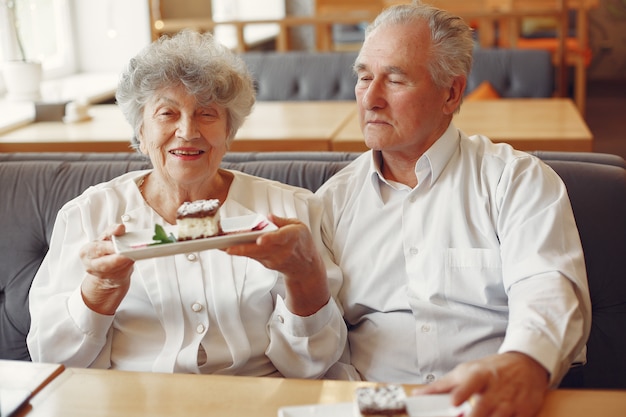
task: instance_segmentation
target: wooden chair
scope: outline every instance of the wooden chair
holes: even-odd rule
[[[476,31],[477,37],[477,41],[480,46],[489,48],[497,46],[497,21],[501,16],[502,0],[426,0],[426,2],[434,6],[448,11],[466,20],[471,27]]]
[[[212,21],[212,5],[211,1],[199,1],[185,2],[182,8],[180,3],[178,3],[172,0],[148,0],[150,24],[151,37],[153,41],[157,39],[164,34],[170,34],[177,31],[178,27],[171,33],[166,24],[170,22],[179,23],[179,26],[187,27],[201,31],[212,31],[214,26],[209,23]]]
[[[591,53],[588,40],[587,8],[594,2],[585,0],[510,0],[512,8],[515,12],[509,27],[503,24],[503,31],[508,31],[508,35],[500,39],[500,46],[507,47],[530,49],[546,49],[552,53],[558,76],[557,92],[561,96],[567,96],[569,88],[568,79],[568,71],[569,67],[574,67],[574,100],[579,111],[584,115],[586,104],[587,67],[590,61]],[[522,21],[539,17],[552,17],[554,35],[538,37],[524,37],[522,31]],[[573,36],[568,33],[572,25],[576,32]],[[570,24],[571,14],[575,19],[575,26]]]
[[[363,22],[371,22],[383,9],[387,5],[385,0],[315,0],[315,16],[322,19],[343,18],[347,16],[357,19],[362,19]],[[318,51],[328,51],[337,49],[333,37],[333,24],[322,23],[316,26],[316,46]]]
[[[550,18],[554,20],[556,33],[553,39],[553,44],[554,48],[551,50],[557,73],[556,79],[557,81],[556,92],[559,97],[567,97],[567,73],[565,40],[567,36],[568,24],[568,10],[566,0],[507,0],[509,3],[508,8],[509,17],[504,20],[501,26],[502,34],[500,41],[502,47],[521,48],[521,25],[522,19],[535,18]],[[547,49],[538,46],[536,49]]]
[[[214,20],[212,4],[212,0],[188,0],[184,1],[174,0],[148,0],[151,36],[153,41],[165,34],[172,34],[187,28],[203,32],[219,33],[220,29],[229,28],[234,31],[234,42],[227,42],[227,46],[239,52],[243,52],[267,42],[275,39],[282,49],[287,48],[283,30],[280,26],[283,20],[279,18],[238,19],[234,20]],[[246,27],[255,27],[262,30],[251,37],[246,31]],[[301,22],[293,22],[294,25]],[[275,34],[276,30],[280,33]]]

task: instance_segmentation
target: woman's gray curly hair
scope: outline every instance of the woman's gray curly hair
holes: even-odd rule
[[[250,113],[255,101],[255,93],[253,80],[243,60],[217,41],[208,33],[202,34],[189,30],[184,30],[171,37],[164,36],[148,46],[131,59],[125,71],[121,74],[116,94],[116,101],[123,114],[134,130],[134,136],[131,144],[136,150],[139,146],[138,135],[142,126],[144,107],[158,90],[183,85],[202,107],[214,102],[226,109],[227,117],[227,146],[231,143],[245,119]]]
[[[472,66],[474,42],[471,29],[463,19],[450,13],[427,4],[423,4],[419,1],[415,1],[411,4],[406,4],[389,7],[379,14],[373,23],[366,28],[366,37],[378,27],[385,25],[411,24],[420,21],[426,21],[430,30],[431,46],[429,52],[430,58],[428,68],[433,82],[439,87],[448,87],[454,78],[461,75],[467,77]]]

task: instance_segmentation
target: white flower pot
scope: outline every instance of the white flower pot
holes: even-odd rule
[[[6,99],[16,101],[38,101],[41,97],[42,66],[40,62],[24,61],[7,61],[2,64],[2,73],[7,93]]]

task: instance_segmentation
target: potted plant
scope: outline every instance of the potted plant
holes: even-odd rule
[[[6,17],[9,24],[9,32],[11,40],[14,45],[12,53],[9,53],[8,59],[2,64],[2,74],[4,78],[7,94],[7,98],[11,100],[27,100],[34,101],[40,99],[40,89],[42,77],[42,66],[40,62],[28,59],[24,46],[20,31],[17,10],[19,0],[0,0],[0,7],[4,8],[6,13]]]

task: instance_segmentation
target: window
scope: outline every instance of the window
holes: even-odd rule
[[[279,19],[285,17],[285,3],[281,0],[266,0],[262,2],[255,0],[212,0],[212,12],[214,21],[269,19]],[[247,43],[253,45],[258,42],[275,37],[279,32],[279,28],[277,24],[256,24],[254,25],[247,25],[244,29],[244,37]],[[223,26],[216,27],[214,32],[217,39],[225,45],[229,47],[235,47],[237,42],[235,27]]]
[[[5,6],[13,6],[17,23],[18,33],[27,59],[41,61],[43,65],[45,78],[54,78],[72,74],[75,70],[75,65],[68,0],[0,0],[0,58],[4,60],[19,59],[21,55],[10,18],[12,13]]]

